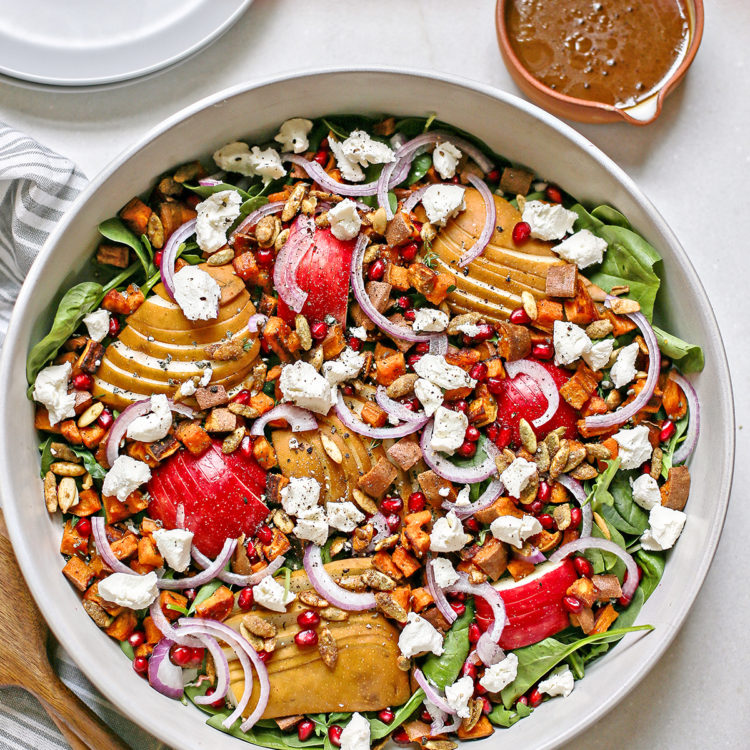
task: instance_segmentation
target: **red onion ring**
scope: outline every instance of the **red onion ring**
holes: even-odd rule
[[[487,457],[481,464],[470,468],[459,468],[432,449],[430,442],[433,430],[433,423],[429,422],[424,428],[420,440],[420,444],[425,462],[439,476],[450,481],[465,484],[470,484],[481,482],[498,472],[495,463],[495,457],[499,452],[495,445],[488,440],[482,444]]]
[[[182,635],[178,630],[174,628],[162,610],[159,596],[152,603],[149,608],[149,614],[154,624],[161,633],[164,638],[180,645],[188,646],[192,648],[201,646],[201,643],[194,638]]]
[[[585,427],[589,429],[607,429],[619,426],[627,421],[647,405],[653,394],[657,383],[660,369],[661,357],[656,336],[650,324],[643,314],[639,312],[626,314],[640,329],[648,349],[649,365],[645,385],[632,402],[627,405],[607,414],[590,416],[585,418]],[[616,299],[609,295],[604,303],[606,307],[611,307],[611,300]]]
[[[683,463],[689,458],[696,446],[700,430],[700,404],[696,391],[690,382],[677,372],[672,371],[669,377],[677,383],[685,394],[687,400],[689,412],[689,418],[688,427],[684,441],[675,451],[672,458],[673,465]]]
[[[237,586],[242,588],[255,585],[259,583],[265,578],[275,573],[285,563],[285,557],[281,555],[272,560],[264,569],[252,574],[242,575],[223,570],[215,577],[226,583]],[[194,547],[191,553],[194,560],[199,567],[206,569],[213,564],[210,559]]]
[[[449,511],[453,511],[461,521],[472,516],[476,513],[490,507],[504,492],[504,486],[502,480],[498,477],[493,480],[478,499],[469,505],[460,505],[447,501],[443,502],[441,507]]]
[[[237,543],[237,539],[227,539],[221,551],[214,561],[203,571],[195,576],[179,579],[158,579],[157,584],[158,588],[170,590],[193,588],[200,586],[215,579],[224,568],[229,561],[236,547]]]
[[[531,547],[528,554],[524,554],[521,550],[513,549],[513,556],[517,559],[537,565],[547,561],[547,559],[544,554],[535,547]]]
[[[423,415],[419,421],[412,421],[393,427],[374,428],[367,425],[355,416],[346,405],[342,395],[339,391],[337,402],[334,407],[338,417],[343,424],[354,433],[374,439],[398,439],[415,433],[429,421],[430,417]]]
[[[402,210],[407,213],[411,212],[419,202],[426,191],[426,190],[433,185],[425,185],[412,193],[403,203]]]
[[[332,605],[346,611],[363,611],[374,609],[376,605],[375,596],[371,593],[358,593],[349,591],[337,585],[324,568],[319,547],[310,543],[305,549],[303,562],[306,573],[314,589],[319,594]]]
[[[374,195],[377,190],[377,182],[358,184],[351,184],[338,182],[328,175],[320,164],[313,161],[309,161],[303,157],[292,154],[282,154],[282,161],[292,162],[303,169],[307,175],[325,190],[331,193],[349,197]]]
[[[210,178],[204,178],[199,180],[198,183],[201,186],[207,187],[212,187],[221,184],[220,180],[215,179],[208,177]]]
[[[285,420],[289,425],[293,433],[317,429],[318,425],[312,413],[305,409],[291,405],[285,404],[280,404],[256,419],[253,423],[250,434],[256,436],[262,436],[265,427],[269,422],[281,419]]]
[[[594,537],[583,537],[566,544],[556,550],[549,559],[553,563],[560,562],[571,554],[593,548],[608,552],[620,558],[626,564],[627,574],[622,589],[622,594],[627,600],[632,597],[639,583],[637,566],[632,556],[613,541]]]
[[[113,423],[107,439],[105,453],[108,464],[111,468],[119,455],[120,442],[126,435],[128,427],[137,418],[148,414],[151,410],[151,399],[147,398],[133,403],[124,409]],[[186,405],[176,403],[170,399],[167,399],[170,409],[174,412],[191,418],[194,414],[194,410]]]
[[[428,590],[431,595],[438,610],[448,622],[452,624],[457,618],[457,614],[450,605],[442,589],[437,583],[433,566],[434,560],[430,559],[425,566],[426,570],[426,581]]]
[[[376,532],[367,548],[368,551],[373,551],[376,544],[388,537],[391,533],[387,525],[385,517],[381,512],[378,512],[368,519],[368,521],[374,528]]]
[[[590,537],[592,528],[593,514],[591,504],[587,502],[587,495],[583,487],[580,482],[566,474],[561,474],[556,480],[565,487],[574,497],[581,507],[582,515],[582,521],[581,538]]]
[[[379,385],[376,391],[375,399],[377,404],[390,415],[402,422],[417,422],[424,421],[426,416],[423,412],[414,412],[410,410],[403,404],[388,397],[385,386]]]
[[[228,662],[223,650],[214,637],[209,627],[210,620],[198,620],[194,618],[181,618],[179,622],[180,626],[179,631],[184,635],[193,636],[202,643],[213,659],[216,673],[216,686],[214,692],[210,695],[198,696],[193,699],[195,703],[203,705],[210,704],[220,699],[225,698],[229,688],[229,671]]]
[[[104,562],[113,572],[134,575],[140,575],[116,558],[107,539],[105,525],[105,518],[101,516],[91,516],[90,518],[95,545],[98,553]]]
[[[496,224],[496,207],[493,195],[485,182],[474,174],[469,174],[467,178],[469,183],[479,191],[485,203],[485,221],[479,237],[468,251],[465,252],[459,261],[458,265],[461,269],[466,266],[483,252],[486,248],[495,230]]]
[[[494,619],[493,623],[482,635],[477,643],[477,655],[486,666],[491,666],[504,659],[504,653],[498,644],[505,626],[506,618],[505,604],[499,592],[494,589],[491,584],[486,582],[482,584],[470,584],[466,573],[459,573],[461,579],[445,590],[449,592],[460,592],[470,594],[476,597],[483,598],[491,609]]]
[[[444,334],[436,336],[430,340],[429,351],[430,354],[441,356],[446,356],[448,349],[448,340],[447,335]]]
[[[455,716],[456,712],[448,703],[444,695],[435,687],[431,684],[419,668],[415,668],[413,675],[416,682],[423,690],[427,699],[443,712]]]
[[[196,222],[196,218],[186,222],[176,229],[169,238],[163,251],[160,264],[161,280],[168,295],[172,300],[176,302],[174,294],[174,285],[175,265],[178,250],[181,244],[187,240],[191,235],[195,234]]]
[[[184,693],[182,668],[172,663],[169,657],[169,651],[174,642],[163,637],[155,646],[148,662],[148,681],[153,688],[162,694],[173,699],[180,699]]]
[[[290,235],[277,255],[273,272],[273,279],[276,290],[280,298],[294,311],[299,313],[307,300],[308,293],[300,288],[296,279],[298,266],[302,259],[312,246],[316,229],[314,219],[303,215],[299,215],[290,229]]]
[[[228,240],[232,245],[235,236],[247,228],[252,228],[258,221],[262,217],[276,213],[280,213],[283,209],[285,204],[284,200],[265,204],[249,214],[242,221],[230,234]]]
[[[254,334],[258,333],[259,327],[265,324],[268,320],[268,316],[258,313],[256,313],[250,317],[248,321],[247,328],[249,333]]]
[[[366,247],[370,237],[360,233],[353,252],[350,278],[353,293],[359,305],[368,318],[387,334],[411,342],[431,341],[437,338],[445,338],[445,334],[417,334],[408,326],[394,324],[377,311],[366,291],[363,276],[363,260]]]
[[[519,374],[523,374],[533,379],[540,388],[547,401],[546,411],[540,416],[532,420],[532,425],[538,427],[546,423],[556,412],[559,406],[560,396],[557,386],[551,375],[542,365],[532,360],[524,359],[504,363],[506,371],[511,378],[515,378]]]

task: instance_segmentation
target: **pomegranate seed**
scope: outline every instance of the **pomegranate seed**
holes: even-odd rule
[[[551,530],[556,528],[556,523],[554,519],[551,515],[547,514],[542,514],[537,517],[539,522],[545,530]]]
[[[338,725],[331,725],[328,730],[328,738],[331,744],[337,747],[341,747],[341,741],[342,727]]]
[[[391,738],[396,744],[403,745],[408,745],[412,743],[407,733],[403,727],[399,727],[392,735]]]
[[[247,435],[242,438],[240,445],[240,451],[244,457],[249,458],[252,456],[253,450],[253,443],[249,435]]]
[[[492,705],[487,697],[482,697],[482,704],[483,702],[482,713],[488,715],[492,710]]]
[[[529,693],[529,705],[533,708],[535,708],[541,704],[543,697],[539,690],[536,688]]]
[[[135,649],[142,645],[145,641],[145,634],[143,630],[135,630],[128,638],[127,640],[130,646]]]
[[[451,178],[447,181],[449,182],[456,185],[460,184],[460,177],[457,175],[453,175],[455,176]]]
[[[431,716],[429,712],[426,708],[423,708],[421,712],[420,717],[423,721],[429,722],[433,721],[432,720]]]
[[[417,398],[409,399],[402,402],[403,406],[410,411],[415,412],[419,411],[421,408],[421,404]]]
[[[251,587],[245,587],[239,593],[237,599],[237,605],[241,611],[246,611],[250,610],[254,603],[254,595]]]
[[[529,701],[528,700],[527,696],[523,695],[517,699],[516,704],[520,704],[526,706],[528,706]]]
[[[305,741],[309,739],[312,735],[315,728],[315,725],[313,721],[309,719],[302,719],[297,726],[297,731],[298,737],[300,741]]]
[[[569,612],[572,613],[577,614],[581,612],[583,608],[583,602],[575,596],[565,596],[562,600],[563,607]]]
[[[582,520],[582,513],[581,509],[576,507],[571,509],[570,513],[571,517],[571,526],[576,529],[580,524]]]
[[[387,708],[380,711],[377,715],[379,720],[386,724],[390,724],[395,718],[395,714],[388,708]]]
[[[90,391],[93,385],[93,380],[90,375],[84,373],[80,373],[74,376],[73,381],[74,388],[78,390]]]
[[[215,708],[223,708],[226,704],[225,698],[220,698],[215,701],[209,704],[207,704]],[[207,689],[206,694],[207,696],[213,695],[215,691],[214,688],[211,687]]]
[[[487,182],[498,182],[500,178],[500,172],[498,169],[494,169],[487,173],[486,178]]]
[[[413,354],[408,356],[407,361],[408,366],[412,368],[413,370],[414,365],[421,359],[422,355],[417,354]]]
[[[411,304],[410,299],[404,295],[397,298],[396,304],[400,309],[404,310],[409,308]]]
[[[87,518],[81,518],[76,525],[75,529],[77,534],[82,537],[87,538],[91,535],[92,527],[90,520]]]
[[[408,499],[408,509],[410,513],[419,512],[425,509],[426,501],[426,496],[421,492],[413,492]]]
[[[395,514],[390,514],[385,518],[386,524],[391,532],[398,530],[401,525],[401,519],[399,515]]]
[[[135,672],[142,676],[145,676],[148,670],[148,659],[142,656],[134,657],[133,664],[133,668]]]
[[[512,239],[515,244],[523,244],[530,238],[531,232],[531,226],[526,222],[520,220],[514,227],[512,231]]]
[[[189,667],[198,667],[202,664],[204,657],[205,649],[201,647],[191,648],[191,659],[189,663]]]
[[[573,559],[574,567],[579,576],[590,578],[593,574],[593,566],[586,558],[579,556]]]
[[[325,338],[328,332],[328,327],[326,323],[322,321],[315,321],[310,328],[313,339],[317,340],[321,340]]]
[[[487,436],[493,443],[499,435],[500,428],[496,423],[492,423],[487,429]]]
[[[179,645],[173,647],[170,651],[170,659],[175,666],[183,667],[187,667],[192,660],[193,659],[192,648]]]
[[[309,629],[299,631],[295,634],[294,639],[297,646],[303,648],[317,645],[318,641],[318,636],[315,630]]]
[[[107,409],[105,409],[99,417],[97,421],[100,427],[104,429],[108,429],[112,425],[114,418],[112,412]]]
[[[645,474],[650,474],[651,472],[651,463],[647,463],[643,465],[642,469],[642,473]]]
[[[384,499],[381,504],[381,509],[384,514],[397,514],[401,512],[403,508],[403,502],[401,498],[397,496],[392,496]]]
[[[476,452],[477,448],[476,443],[468,440],[465,440],[462,444],[457,450],[457,452],[461,457],[468,458],[472,457]]]
[[[479,381],[483,381],[487,376],[488,372],[488,367],[483,363],[481,362],[474,365],[469,372],[469,376],[474,379]]]
[[[451,607],[457,614],[459,616],[463,615],[466,609],[466,607],[464,603],[456,601],[453,601],[449,603]]]
[[[665,420],[662,425],[661,430],[659,434],[659,438],[660,442],[666,442],[671,439],[677,429],[674,422],[670,420]]]
[[[484,695],[488,692],[486,688],[481,685],[482,684],[477,683],[474,687],[474,694],[480,696]]]
[[[418,251],[418,247],[416,243],[409,243],[400,248],[399,253],[403,259],[409,261],[413,261],[416,257]]]
[[[479,524],[477,520],[473,518],[470,518],[465,521],[464,525],[465,529],[472,533],[477,533],[480,528]]]
[[[328,155],[326,151],[320,149],[313,158],[316,162],[324,167],[328,160]]]
[[[490,377],[487,381],[487,387],[491,394],[496,395],[501,395],[503,391],[504,385],[503,387],[504,379],[495,377]]]
[[[545,192],[547,199],[555,203],[562,203],[563,198],[560,189],[553,185],[549,185],[546,189]]]
[[[484,341],[490,339],[495,333],[493,326],[487,323],[483,323],[478,325],[479,331],[476,336],[472,337],[477,341]]]
[[[554,354],[554,350],[552,344],[547,342],[536,343],[532,348],[532,356],[538,359],[547,360],[552,358]]]
[[[480,434],[479,430],[473,425],[469,425],[466,430],[465,435],[465,440],[472,442],[475,442],[479,440]]]
[[[531,321],[527,313],[524,308],[520,307],[513,310],[511,314],[509,319],[512,324],[521,325],[528,325]]]
[[[161,250],[157,250],[154,254],[154,263],[158,268],[159,266],[160,268],[163,257],[163,251]]]
[[[271,265],[274,261],[274,254],[272,250],[267,248],[263,248],[257,250],[255,254],[255,258],[258,265],[266,267]]]
[[[241,404],[246,404],[249,402],[251,395],[249,390],[244,389],[239,391],[232,400],[236,403]]]
[[[404,318],[409,321],[412,322],[415,320],[416,316],[416,311],[412,308],[408,308],[404,313]]]
[[[462,399],[458,399],[452,403],[452,409],[465,414],[468,410],[468,404],[466,400]]]
[[[420,342],[415,346],[415,351],[420,354],[425,354],[429,352],[430,344],[427,342]]]
[[[466,594],[462,592],[452,592],[450,595],[451,600],[463,602],[466,600]]]
[[[461,672],[462,676],[467,676],[472,678],[473,680],[476,679],[477,673],[477,669],[476,665],[472,662],[467,660],[463,664]]]
[[[249,543],[246,549],[246,553],[251,564],[254,564],[260,561],[260,556],[255,546]]]
[[[257,652],[258,655],[261,660],[265,663],[266,663],[270,660],[272,656],[272,652],[264,651],[266,650],[262,650]]]
[[[353,336],[348,339],[348,345],[353,351],[358,352],[362,351],[363,344],[362,340]]]
[[[263,525],[258,528],[256,532],[257,539],[263,544],[266,545],[270,544],[273,540],[274,536],[272,531],[271,531],[270,527]]]
[[[473,621],[469,626],[468,634],[469,642],[473,644],[477,643],[481,635],[481,632],[478,625]]]
[[[377,259],[372,263],[368,269],[367,274],[368,279],[372,281],[378,281],[382,280],[385,272],[385,262],[381,259]]]
[[[543,480],[539,484],[538,488],[537,497],[540,501],[545,502],[549,500],[551,493],[551,487],[549,483]]]
[[[628,607],[631,602],[632,601],[630,597],[622,596],[618,599],[618,603],[623,607]]]
[[[328,137],[326,135],[321,141],[319,145],[319,150],[323,150],[326,151],[330,150],[329,141]]]
[[[121,326],[119,319],[113,316],[110,319],[108,331],[109,336],[114,338],[119,334]]]
[[[349,384],[345,384],[342,389],[344,394],[344,395],[351,396],[354,394],[354,387]]]
[[[542,511],[544,507],[544,503],[541,500],[537,499],[530,504],[530,509],[533,515],[538,516]]]
[[[310,610],[303,610],[297,617],[297,622],[300,627],[304,629],[315,628],[320,624],[320,617],[317,612]]]

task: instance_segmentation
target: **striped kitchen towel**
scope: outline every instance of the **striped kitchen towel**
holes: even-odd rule
[[[53,228],[86,183],[86,178],[70,161],[0,121],[0,344],[4,339],[13,305],[26,273]],[[69,747],[35,699],[19,688],[0,689],[0,750],[56,750]],[[103,698],[80,672],[70,658],[58,644],[52,644],[53,664],[65,683],[130,745],[139,750],[166,750],[166,746],[149,736]]]

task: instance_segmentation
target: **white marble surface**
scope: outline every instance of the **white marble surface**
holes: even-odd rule
[[[626,169],[652,199],[685,245],[714,303],[734,376],[738,436],[735,489],[719,551],[690,617],[670,649],[633,693],[615,710],[568,747],[587,750],[604,747],[669,748],[738,748],[750,745],[747,632],[750,603],[742,576],[747,566],[743,503],[750,478],[748,430],[742,428],[750,415],[747,382],[750,299],[743,274],[750,269],[747,257],[748,185],[750,178],[750,100],[748,36],[750,32],[750,3],[744,0],[708,3],[704,42],[686,81],[668,101],[660,121],[644,129],[621,125],[575,126]],[[95,93],[77,94],[34,91],[0,83],[0,117],[75,160],[89,176],[161,119],[203,96],[230,85],[271,74],[314,67],[379,64],[447,72],[486,82],[517,93],[502,63],[496,44],[492,0],[358,0],[257,0],[246,15],[217,44],[180,66],[150,79]]]

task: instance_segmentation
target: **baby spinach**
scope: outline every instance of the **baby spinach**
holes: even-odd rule
[[[95,282],[82,282],[70,288],[63,296],[60,302],[51,328],[48,334],[31,349],[27,358],[26,373],[28,382],[32,384],[39,372],[51,358],[55,355],[62,344],[72,335],[84,316],[97,307],[103,295],[103,287]]]
[[[147,278],[154,273],[155,267],[153,263],[152,256],[149,252],[150,247],[150,243],[146,246],[119,218],[113,217],[99,224],[98,229],[99,233],[105,238],[118,244],[129,246],[135,253],[143,269],[145,277]]]
[[[588,493],[587,499],[594,511],[598,511],[603,505],[614,505],[614,498],[610,492],[609,488],[620,466],[621,460],[619,457],[612,460],[607,461],[607,468],[597,477]]]
[[[200,587],[187,613],[191,615],[196,611],[197,606],[208,599],[222,584],[222,580],[216,579],[208,583],[207,583]]]
[[[625,565],[620,558],[611,553],[594,548],[590,548],[583,553],[592,564],[595,573],[599,574],[608,573],[615,573],[622,581],[625,571]],[[604,518],[605,523],[610,536],[610,539],[624,549],[627,547],[624,538],[616,528]],[[604,534],[595,522],[592,527],[592,536],[598,538],[606,538]]]
[[[676,428],[674,435],[670,439],[667,445],[663,450],[662,461],[662,476],[667,479],[669,471],[673,464],[673,456],[678,446],[683,439],[688,427],[689,415],[686,416],[674,423]]]
[[[514,651],[518,659],[518,670],[516,678],[512,683],[502,690],[501,695],[504,707],[510,708],[520,696],[572,653],[587,645],[599,642],[607,643],[618,640],[628,633],[639,631],[649,631],[654,628],[650,625],[640,625],[631,627],[619,628],[581,638],[570,644],[564,643],[554,638],[548,638],[538,643]]]
[[[654,268],[661,261],[661,257],[647,241],[631,229],[622,225],[623,216],[609,207],[599,207],[590,213],[578,203],[570,208],[580,216],[575,223],[575,230],[587,229],[607,242],[608,246],[602,263],[592,273],[587,274],[590,280],[608,292],[615,286],[626,285],[631,289],[627,296],[639,302],[643,313],[650,321],[653,315],[654,302],[660,286],[660,279]],[[617,219],[619,223],[606,223],[596,216],[606,216],[607,220]]]
[[[411,185],[422,179],[426,174],[432,165],[432,154],[428,153],[424,153],[416,156],[413,161],[408,175],[406,181],[407,185]]]
[[[620,212],[614,208],[605,204],[597,207],[591,211],[591,215],[605,224],[615,225],[627,229],[633,229],[628,219]]]
[[[489,720],[496,725],[507,728],[511,727],[520,720],[527,717],[533,713],[533,709],[526,705],[517,703],[513,710],[507,709],[502,705],[498,703],[488,715]]]
[[[684,341],[675,335],[667,332],[653,325],[653,329],[656,336],[660,351],[666,356],[670,358],[684,373],[697,372],[703,371],[704,363],[704,355],[701,347]]]
[[[443,645],[444,651],[441,656],[429,655],[421,667],[423,673],[433,684],[442,689],[455,682],[469,653],[470,647],[468,630],[474,614],[474,607],[472,602],[466,601],[466,611],[455,621],[445,637]]]
[[[135,657],[133,646],[127,641],[121,641],[119,644],[122,651],[127,656],[129,660],[133,661]]]
[[[634,502],[628,476],[622,473],[618,473],[610,486],[609,491],[614,500],[612,505],[604,505],[598,510],[606,521],[624,534],[641,535],[648,527],[648,514]]]
[[[641,549],[634,555],[643,572],[643,576],[638,590],[642,591],[645,599],[648,599],[658,585],[664,572],[665,562],[665,554],[662,552],[652,552]]]
[[[248,200],[251,196],[248,192],[232,184],[221,182],[215,185],[192,185],[185,183],[185,187],[192,191],[204,200],[215,193],[231,190],[238,192],[244,201]]]
[[[43,479],[50,469],[50,467],[54,459],[51,452],[52,437],[50,436],[40,444],[39,448],[41,453],[41,464],[40,475]]]
[[[257,725],[245,732],[239,729],[241,722],[239,718],[230,729],[226,729],[222,723],[229,713],[218,713],[208,718],[206,723],[210,726],[243,741],[275,750],[287,750],[294,748],[323,747],[325,743],[324,739],[313,735],[309,740],[301,741],[295,732],[284,733],[280,729],[264,728]]]
[[[391,733],[397,727],[407,720],[417,709],[421,704],[425,696],[423,691],[420,687],[406,703],[394,710],[394,718],[388,725],[376,718],[367,718],[370,724],[371,740],[381,739]]]
[[[86,449],[70,445],[69,447],[77,457],[81,458],[84,466],[94,480],[103,480],[106,474],[106,470],[96,460],[92,452]]]

